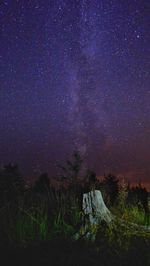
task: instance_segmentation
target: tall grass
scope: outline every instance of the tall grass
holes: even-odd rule
[[[25,246],[45,240],[48,240],[59,237],[68,238],[72,238],[75,234],[81,230],[83,223],[83,216],[80,199],[72,190],[60,190],[58,191],[50,189],[44,194],[37,193],[31,190],[27,191],[22,195],[19,195],[15,203],[7,202],[0,210],[0,236],[2,240],[12,245]],[[121,218],[126,221],[133,222],[139,224],[145,224],[150,225],[149,221],[146,218],[144,211],[136,206],[129,206],[131,207],[124,206],[124,208],[114,207],[112,210],[113,214]],[[110,243],[112,243],[118,234],[118,240],[121,244],[125,238],[129,239],[130,233],[129,228],[120,228],[119,223],[112,228],[111,226],[107,227],[100,226],[98,230],[98,235],[102,234],[102,228],[105,228],[105,232],[102,236]],[[119,233],[123,230],[121,234]]]
[[[15,243],[17,245],[21,245],[25,246],[30,243],[34,241],[47,239],[48,235],[48,213],[46,209],[45,202],[43,201],[39,203],[37,207],[36,206],[32,206],[28,207],[26,205],[25,198],[23,198],[15,205],[10,204],[10,203],[3,207],[0,214],[1,219],[0,224],[0,232],[3,237],[3,239],[11,244]]]
[[[140,207],[134,204],[135,205],[129,205],[131,206],[125,205],[120,208],[120,206],[111,207],[111,212],[112,210],[113,214],[125,221],[137,224],[139,225],[150,226],[150,214],[145,212],[143,208],[140,205]]]
[[[29,191],[20,197],[18,197],[17,202],[13,204],[9,202],[3,206],[0,210],[0,232],[1,238],[5,239],[5,242],[11,244],[15,243],[17,245],[26,246],[34,242],[50,239],[61,235],[65,237],[73,236],[78,229],[81,219],[82,213],[79,206],[79,202],[77,198],[69,191],[59,191],[49,190],[46,195],[42,195]]]

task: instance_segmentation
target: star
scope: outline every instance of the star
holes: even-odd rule
[[[1,30],[0,75],[1,79],[0,96],[0,123],[1,127],[0,142],[0,161],[7,163],[11,160],[20,165],[24,176],[34,176],[33,170],[39,165],[51,175],[57,174],[56,161],[61,162],[71,155],[74,149],[78,148],[81,153],[87,155],[85,164],[94,169],[98,176],[102,176],[107,165],[109,170],[117,169],[115,173],[133,173],[135,180],[140,174],[146,182],[150,173],[149,159],[150,155],[148,144],[150,140],[150,121],[149,117],[150,111],[150,84],[149,71],[150,67],[149,56],[149,31],[146,6],[150,3],[146,0],[141,3],[136,1],[129,1],[108,1],[103,0],[87,1],[47,1],[15,1],[15,5],[6,0],[1,4],[0,13]],[[136,154],[137,158],[134,167],[131,163]]]

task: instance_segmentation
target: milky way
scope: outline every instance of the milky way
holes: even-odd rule
[[[148,0],[119,1],[113,0],[96,0],[26,1],[9,1],[0,2],[0,123],[1,127],[0,142],[0,161],[2,165],[11,162],[18,163],[24,176],[33,176],[42,171],[48,171],[50,176],[58,174],[56,164],[60,162],[64,163],[71,155],[74,150],[78,149],[85,159],[86,166],[96,171],[98,177],[109,172],[123,175],[134,182],[139,180],[148,183],[150,179],[150,72],[150,36],[149,32],[150,24],[150,4]]]

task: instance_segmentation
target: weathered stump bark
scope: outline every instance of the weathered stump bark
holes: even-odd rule
[[[99,224],[103,221],[104,221],[109,224],[110,223],[111,223],[113,217],[111,213],[106,206],[103,200],[103,198],[101,192],[98,190],[93,190],[91,191],[83,194],[82,206],[83,212],[83,224],[79,232],[75,235],[75,239],[77,240],[81,238],[84,238],[89,239],[92,241],[96,240],[95,239],[98,227]]]
[[[112,215],[111,213],[106,206],[103,199],[101,192],[98,190],[93,190],[89,192],[84,194],[83,195],[83,201],[82,205],[83,211],[85,215],[88,218],[91,225],[98,225],[101,221],[105,221],[106,223],[110,223],[112,220]]]

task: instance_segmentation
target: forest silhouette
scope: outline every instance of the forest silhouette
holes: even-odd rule
[[[36,250],[41,249],[42,255],[45,251],[50,260],[55,260],[56,265],[59,265],[54,254],[58,252],[58,248],[64,250],[64,254],[69,257],[68,250],[70,249],[74,256],[78,256],[80,261],[89,259],[87,266],[90,261],[92,256],[87,252],[90,248],[96,257],[107,263],[107,255],[114,260],[114,265],[119,265],[121,259],[124,255],[127,261],[133,259],[134,255],[139,249],[139,243],[142,243],[143,251],[147,258],[147,250],[150,246],[149,238],[150,234],[144,230],[134,229],[131,224],[135,224],[141,228],[150,227],[149,212],[149,193],[140,183],[133,187],[128,183],[123,182],[112,174],[104,175],[102,180],[96,179],[95,188],[101,191],[104,200],[107,206],[117,218],[115,225],[107,225],[103,220],[99,225],[94,243],[81,236],[78,241],[74,241],[74,235],[78,232],[83,225],[85,217],[82,208],[82,195],[88,191],[88,181],[96,178],[96,173],[92,170],[87,169],[83,174],[82,170],[83,160],[78,152],[75,151],[70,161],[69,159],[64,166],[59,165],[60,175],[56,178],[55,182],[51,182],[51,179],[46,172],[40,175],[32,186],[28,186],[19,171],[18,165],[9,164],[0,168],[0,228],[1,249],[8,252],[18,252],[29,259],[31,250],[33,249],[34,258],[36,262],[38,256],[35,256]],[[48,253],[48,248],[53,246],[53,252]],[[96,258],[92,265],[97,265],[98,261]],[[135,260],[133,265],[142,265]],[[60,255],[62,262],[64,259],[64,255]],[[139,258],[138,262],[142,259],[139,252]],[[18,260],[22,258],[17,256]],[[69,265],[77,265],[75,264],[66,264]],[[122,220],[125,221],[122,225]],[[100,257],[101,251],[103,253]]]

